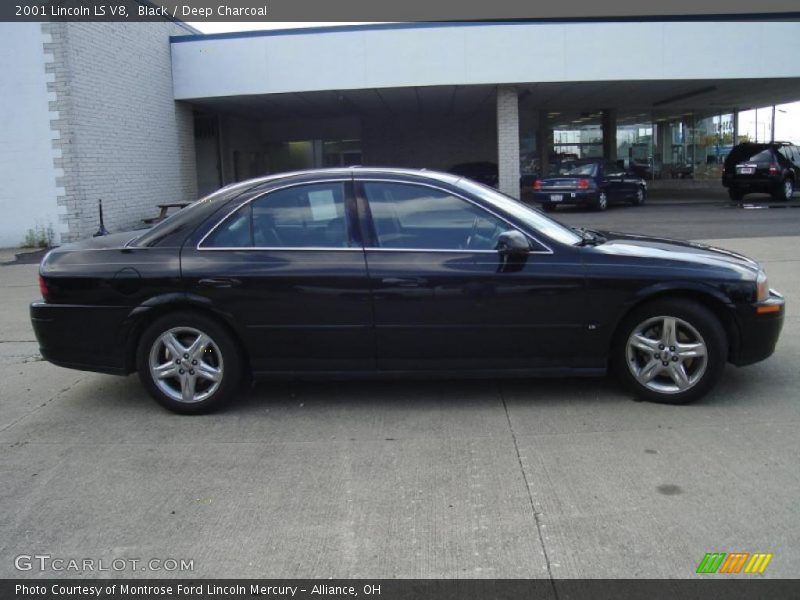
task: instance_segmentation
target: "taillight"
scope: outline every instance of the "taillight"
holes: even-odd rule
[[[533,188],[536,191],[540,191],[542,188],[542,184],[541,180],[537,179],[534,181]]]
[[[774,163],[773,163],[769,165],[769,174],[771,175],[775,175],[779,173],[778,165]]]
[[[47,285],[45,278],[40,274],[39,277],[39,288],[42,298],[46,301],[48,300],[50,295],[50,291]]]
[[[587,179],[581,179],[578,181],[577,188],[580,190],[585,190],[589,189],[590,185],[589,180]]]

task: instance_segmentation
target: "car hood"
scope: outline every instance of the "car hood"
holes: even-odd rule
[[[735,269],[745,275],[756,275],[761,267],[758,262],[746,256],[724,249],[695,242],[608,231],[602,231],[601,233],[608,241],[595,247],[597,251],[609,255],[638,257],[667,262],[691,263],[700,266],[722,267]]]

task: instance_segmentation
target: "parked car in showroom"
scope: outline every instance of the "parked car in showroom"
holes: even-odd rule
[[[741,143],[733,148],[724,161],[722,176],[722,185],[728,188],[730,200],[739,201],[748,193],[768,193],[777,201],[791,200],[800,176],[800,147],[786,142],[758,143]]]
[[[31,319],[44,358],[60,366],[123,375],[137,371],[145,388],[159,403],[182,414],[206,411],[232,400],[247,377],[405,377],[410,375],[464,377],[604,375],[610,368],[637,396],[665,403],[686,403],[712,390],[728,361],[741,367],[772,355],[784,318],[784,299],[768,287],[766,274],[757,262],[735,253],[695,243],[569,228],[491,188],[451,174],[394,169],[342,168],[275,175],[235,184],[203,198],[144,232],[111,234],[56,248],[43,258],[39,280],[42,299],[31,304]]]
[[[594,159],[582,159],[560,164],[558,175],[535,180],[532,199],[541,204],[545,210],[550,211],[561,205],[583,205],[601,211],[605,210],[611,202],[624,202],[639,206],[645,202],[647,191],[646,183],[643,179],[617,162]]]

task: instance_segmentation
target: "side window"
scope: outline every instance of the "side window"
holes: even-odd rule
[[[364,187],[380,247],[396,249],[463,250],[495,250],[499,235],[512,227],[500,219],[467,201],[444,191],[420,185],[382,182],[365,182]]]
[[[268,193],[245,206],[223,222],[203,243],[203,247],[218,248],[303,248],[316,247],[325,248],[346,247],[350,244],[345,214],[344,183],[329,183],[300,185]]]
[[[243,207],[226,220],[218,227],[211,234],[203,243],[203,247],[220,248],[241,248],[252,247],[251,209],[249,205]]]
[[[252,202],[252,225],[254,246],[261,247],[294,248],[313,247],[329,248],[334,247],[346,247],[350,244],[345,213],[345,201],[344,184],[340,182],[333,182],[295,186],[272,192]]]

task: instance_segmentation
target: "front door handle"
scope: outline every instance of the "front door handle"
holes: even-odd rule
[[[418,287],[425,281],[421,278],[411,277],[406,278],[398,277],[391,277],[387,278],[383,278],[381,281],[383,285],[389,286],[393,286],[409,288],[410,287]]]
[[[239,286],[242,282],[238,279],[232,278],[205,278],[199,280],[198,284],[202,287],[215,288],[230,288]]]

